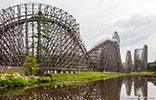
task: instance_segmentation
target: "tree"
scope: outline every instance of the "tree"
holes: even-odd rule
[[[48,48],[44,45],[42,41],[43,39],[49,42],[50,42],[51,38],[50,37],[50,33],[52,33],[48,30],[50,26],[47,22],[45,17],[42,12],[39,11],[37,14],[37,15],[34,16],[29,19],[29,21],[37,21],[37,28],[36,26],[37,30],[37,33],[36,33],[29,37],[32,38],[34,41],[34,39],[38,41],[36,42],[34,43],[33,40],[31,46],[30,45],[29,50],[30,48],[34,49],[34,46],[35,44],[36,43],[37,47],[37,51],[36,49],[37,53],[36,56],[39,63],[40,63],[39,57],[40,59],[41,57],[40,53],[47,52],[49,52]],[[46,58],[41,58],[44,59]],[[33,49],[32,51],[34,51]],[[34,55],[34,52],[33,53]]]
[[[152,71],[156,71],[156,61],[153,62],[149,64],[149,69]]]
[[[29,74],[35,74],[35,71],[40,68],[36,67],[38,66],[36,58],[32,53],[29,53],[25,60],[24,65],[25,67],[26,65],[25,70],[27,70],[31,73]]]
[[[136,71],[140,71],[144,69],[145,69],[146,66],[145,65],[143,61],[141,60],[136,60],[135,65],[135,67]]]

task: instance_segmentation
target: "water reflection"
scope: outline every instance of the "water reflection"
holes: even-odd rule
[[[122,97],[125,97],[127,98],[122,100],[131,100],[126,97],[129,96],[135,95],[132,97],[136,97],[138,98],[132,100],[139,100],[139,98],[145,97],[146,98],[140,100],[146,100],[147,100],[148,92],[148,86],[147,82],[148,82],[146,78],[139,76],[132,76],[130,77],[124,77],[109,79],[93,82],[92,82],[88,84],[84,84],[76,86],[66,86],[68,85],[62,86],[43,86],[37,87],[30,89],[28,89],[23,92],[18,94],[19,95],[14,94],[10,94],[5,96],[1,96],[0,99],[1,100],[42,100],[118,100],[122,99],[121,96],[122,94]],[[123,86],[125,86],[125,89],[126,95],[123,95],[122,90],[121,92]]]
[[[133,94],[131,94],[132,92],[132,87],[134,84],[134,95],[133,97],[134,99],[138,99],[139,100],[140,99],[147,100],[147,89],[148,87],[147,82],[148,84],[147,78],[146,78],[142,76],[132,76],[128,77],[125,77],[123,81],[123,82],[125,85],[127,96],[132,96]],[[135,95],[135,98],[134,97]]]

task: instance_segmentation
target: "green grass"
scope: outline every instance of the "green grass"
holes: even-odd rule
[[[0,71],[0,74],[11,74],[18,73],[22,74],[24,72],[14,72],[4,71]]]
[[[88,80],[93,79],[93,80],[96,79],[107,78],[111,78],[123,76],[132,75],[141,75],[152,74],[149,72],[138,72],[140,73],[136,72],[133,72],[129,74],[125,73],[109,73],[95,72],[80,72],[82,73],[67,74],[59,74],[61,73],[56,74],[52,73],[53,79],[54,80],[60,81],[61,80],[75,80],[86,79],[90,79]]]
[[[152,74],[152,72],[131,72],[130,75],[143,75]]]

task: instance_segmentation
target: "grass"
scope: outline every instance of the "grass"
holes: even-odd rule
[[[53,84],[56,85],[66,85],[64,84],[68,85],[66,84],[71,85],[77,85],[85,83],[85,84],[91,82],[91,81],[95,81],[104,79],[109,78],[114,78],[123,76],[136,75],[142,75],[153,74],[149,72],[133,72],[129,74],[125,73],[116,73],[118,72],[111,73],[113,72],[109,73],[95,72],[80,72],[82,73],[78,73],[70,74],[72,73],[68,74],[59,74],[61,73],[56,74],[52,73],[51,75],[53,76],[53,81],[54,79]]]
[[[24,72],[14,72],[4,71],[0,71],[0,74],[12,74],[17,73],[22,74]]]
[[[143,75],[152,74],[152,72],[131,72],[130,75]]]
[[[91,81],[101,80],[102,79],[109,78],[113,78],[122,76],[135,75],[141,75],[152,74],[149,72],[133,72],[129,74],[125,73],[118,73],[116,72],[112,73],[114,72],[109,73],[95,72],[82,72],[80,73],[75,73],[71,74],[71,73],[66,74],[62,74],[60,73],[56,74],[52,73],[53,79],[54,80],[53,84],[59,85],[62,84],[60,85],[65,84],[76,84],[87,83]],[[45,82],[50,81],[52,80],[48,77],[42,77],[42,79],[32,79],[28,80],[28,83]],[[13,74],[17,72],[0,72],[1,73]],[[21,81],[18,83],[22,83],[22,84],[23,86],[24,81],[23,83]],[[7,84],[5,85],[8,85],[8,81]],[[1,81],[0,83],[2,83]],[[4,83],[6,83],[5,81]],[[12,84],[11,85],[12,87]],[[13,85],[14,87],[14,84]]]
[[[149,72],[133,72],[129,74],[125,73],[116,73],[118,72],[113,73],[109,73],[95,72],[80,72],[82,73],[67,74],[59,74],[61,73],[56,74],[52,73],[53,79],[54,80],[58,81],[63,80],[75,80],[86,79],[93,80],[97,80],[103,78],[101,79],[106,78],[113,78],[122,76],[133,75],[141,75],[152,74]]]

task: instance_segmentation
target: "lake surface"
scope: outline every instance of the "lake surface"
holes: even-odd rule
[[[156,100],[156,80],[151,80],[146,78],[142,76],[131,76],[127,77],[124,77],[108,79],[92,82],[86,84],[74,85],[60,85],[62,86],[57,85],[43,86],[35,87],[27,89],[25,88],[16,88],[8,90],[0,90],[0,100]]]

